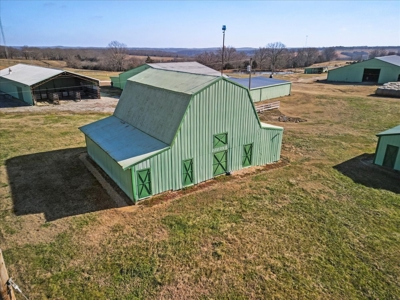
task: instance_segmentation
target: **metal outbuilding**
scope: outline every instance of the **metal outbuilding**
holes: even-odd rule
[[[375,164],[383,166],[400,171],[400,150],[399,152],[400,144],[400,124],[398,126],[377,134],[378,138],[378,143],[376,149],[374,161]]]
[[[331,70],[328,71],[327,81],[338,82],[346,82],[357,83],[366,82],[382,84],[389,82],[400,81],[400,56],[394,55],[388,56],[378,57]]]
[[[320,67],[314,66],[316,67],[308,67],[304,69],[304,74],[321,74],[327,72],[328,72],[328,67]]]
[[[200,74],[219,77],[220,76],[220,72],[196,62],[168,62],[166,63],[149,63],[135,68],[122,73],[117,76],[110,77],[113,87],[124,89],[127,80],[131,77],[141,72],[150,68],[154,69],[167,70],[187,73],[194,74]]]
[[[49,100],[62,99],[74,99],[83,97],[100,98],[99,80],[71,72],[62,70],[22,64],[18,64],[5,69],[0,70],[0,91],[10,95],[31,105],[35,105],[37,101],[51,99]]]
[[[168,190],[176,190],[205,181],[219,175],[224,174],[250,166],[264,165],[278,161],[280,156],[283,128],[260,122],[256,112],[248,89],[224,77],[152,68],[148,68],[127,80],[126,85],[113,115],[80,128],[85,135],[88,154],[118,185],[128,196],[134,202]]]
[[[281,80],[272,78],[268,78],[261,76],[256,77],[252,77],[251,80],[250,92],[253,102],[257,102],[271,99],[289,95],[291,94],[291,82],[289,81]],[[230,77],[229,79],[247,88],[248,88],[249,84],[249,78],[236,78]]]

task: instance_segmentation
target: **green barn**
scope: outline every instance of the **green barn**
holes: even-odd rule
[[[327,72],[328,72],[328,67],[320,67],[314,66],[316,67],[308,67],[304,69],[304,74],[321,74]]]
[[[6,94],[10,95],[31,105],[35,105],[37,101],[57,98],[58,100],[63,99],[75,99],[78,92],[80,98],[86,96],[92,98],[100,98],[99,80],[71,72],[62,70],[22,64],[18,64],[5,69],[0,70],[0,91]]]
[[[110,77],[113,87],[124,89],[126,83],[129,78],[138,74],[141,72],[150,68],[155,69],[168,70],[196,74],[200,74],[212,76],[221,76],[220,72],[196,62],[169,62],[167,63],[149,63],[127,71],[122,73],[117,76]]]
[[[109,175],[128,196],[134,202],[168,190],[176,190],[208,180],[216,176],[232,172],[246,167],[263,165],[279,161],[282,141],[283,128],[260,122],[256,112],[248,89],[224,77],[187,73],[176,71],[149,68],[127,80],[126,85],[113,115],[80,128],[85,135],[88,155]]]
[[[375,164],[383,166],[400,171],[400,150],[399,152],[400,144],[400,124],[398,126],[377,134],[378,138],[378,142],[375,155],[374,162]]]
[[[349,65],[328,71],[327,81],[336,82],[345,82],[358,83],[365,82],[382,84],[384,83],[398,81],[400,80],[400,56],[394,55],[388,56],[378,57],[357,63]]]

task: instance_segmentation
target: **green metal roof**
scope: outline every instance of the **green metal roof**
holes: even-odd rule
[[[125,170],[136,163],[141,161],[168,148],[168,145],[150,136],[136,128],[114,116],[111,116],[104,119],[91,123],[80,128],[81,131],[88,136],[99,146],[106,152]]]
[[[187,73],[198,74],[214,76],[218,77],[222,76],[220,72],[201,64],[197,62],[168,62],[166,63],[152,63],[146,64],[149,66],[154,69],[160,69],[174,71]]]
[[[376,135],[379,136],[391,135],[395,135],[399,134],[400,136],[400,125],[397,126],[382,132]]]
[[[152,69],[148,69],[128,79],[128,81],[132,81],[156,87],[158,88],[181,93],[189,94],[189,95],[193,94],[207,86],[214,81],[218,80],[220,78],[213,76],[203,75],[178,72],[167,70]]]
[[[130,80],[128,80],[115,110],[114,115],[120,119],[139,129],[149,135],[171,146],[171,144],[183,118],[191,99],[191,95],[171,91],[145,84],[152,80],[151,77],[147,80],[141,78],[140,83]],[[159,72],[165,73],[167,71],[157,71],[150,74],[155,74]],[[145,71],[155,71],[150,69]]]

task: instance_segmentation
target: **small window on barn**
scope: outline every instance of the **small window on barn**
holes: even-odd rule
[[[227,133],[224,133],[220,134],[214,135],[213,140],[213,148],[217,148],[223,146],[227,144]]]

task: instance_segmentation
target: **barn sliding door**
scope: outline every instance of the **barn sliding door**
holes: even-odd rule
[[[213,175],[216,176],[227,172],[227,150],[223,151],[222,151],[214,153],[213,158]]]
[[[249,145],[244,145],[243,151],[242,166],[244,167],[251,166],[252,164],[252,160],[253,144],[247,144]]]
[[[152,194],[151,187],[151,176],[150,169],[144,169],[146,170],[141,170],[137,172],[138,193],[138,197],[139,199],[147,197],[151,195]]]
[[[193,160],[191,159],[187,160],[184,160],[183,163],[183,186],[187,186],[193,184]]]

